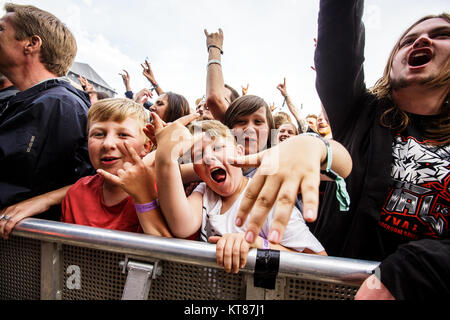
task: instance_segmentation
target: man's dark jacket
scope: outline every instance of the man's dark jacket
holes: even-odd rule
[[[17,94],[9,100],[0,112],[0,209],[32,197],[72,184],[82,177],[93,173],[88,154],[86,132],[87,114],[90,103],[85,94],[72,86],[69,82],[60,78],[45,81]]]

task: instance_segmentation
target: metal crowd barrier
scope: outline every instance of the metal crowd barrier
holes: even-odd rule
[[[352,300],[359,286],[379,266],[377,262],[286,252],[280,252],[279,267],[274,290],[256,287],[254,280],[257,249],[250,250],[246,267],[237,274],[228,274],[216,265],[215,245],[189,240],[162,238],[142,234],[114,231],[37,219],[26,219],[18,224],[9,240],[0,240],[0,300],[109,300],[132,299],[173,300]]]

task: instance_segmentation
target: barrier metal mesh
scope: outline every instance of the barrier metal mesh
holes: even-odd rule
[[[0,300],[40,300],[40,262],[41,250],[40,241],[18,237],[10,236],[9,240],[0,240]]]
[[[161,262],[162,274],[152,281],[149,298],[153,300],[218,300],[245,299],[245,282],[242,275],[228,275],[224,271],[216,269],[183,264],[165,261]],[[71,266],[76,266],[80,269],[81,289],[67,289],[71,286],[65,285],[72,273],[64,273],[63,300],[112,300],[121,299],[127,275],[122,273],[120,262],[125,260],[125,255],[98,250],[64,245],[62,252],[63,270],[67,270]]]
[[[305,280],[301,279],[287,278],[285,290],[285,300],[353,300],[359,287],[357,286],[343,285],[339,285],[325,282]]]
[[[121,300],[126,280],[127,274],[122,273],[121,262],[125,260],[126,255],[118,253],[67,245],[62,245],[60,274],[55,276],[62,278],[62,300]],[[246,300],[246,276],[242,273],[235,275],[227,274],[221,269],[190,265],[165,261],[160,261],[162,269],[162,274],[152,281],[149,298],[155,300]],[[8,241],[0,240],[0,300],[33,300],[40,299],[41,273],[41,241],[12,236]],[[339,285],[323,282],[292,278],[286,278],[283,299],[288,300],[349,300],[354,298],[358,287],[349,285]],[[67,282],[72,274],[67,272],[71,266],[75,266],[80,270],[81,289],[71,289]]]

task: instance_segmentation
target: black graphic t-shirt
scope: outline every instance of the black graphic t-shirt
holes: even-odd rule
[[[432,145],[419,134],[433,120],[433,116],[417,116],[411,115],[412,123],[405,131],[394,136],[393,143],[393,159],[391,175],[392,179],[391,189],[382,210],[379,223],[380,227],[387,233],[383,236],[386,249],[390,251],[400,244],[413,240],[428,239],[442,239],[448,230],[448,226],[450,211],[450,145],[442,146]]]

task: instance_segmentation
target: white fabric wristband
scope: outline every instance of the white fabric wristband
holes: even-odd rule
[[[221,61],[213,59],[214,60],[209,60],[207,66],[208,67],[212,64],[217,64],[221,66],[222,66]]]

